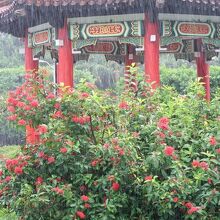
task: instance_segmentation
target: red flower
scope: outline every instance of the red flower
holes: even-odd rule
[[[177,203],[179,199],[177,198],[179,197],[174,197],[173,200],[173,202]]]
[[[85,219],[86,217],[86,215],[81,211],[77,211],[76,214],[80,219]]]
[[[120,184],[116,182],[115,181],[112,185],[112,188],[115,192],[119,190],[120,188]]]
[[[118,145],[113,148],[118,152],[119,156],[123,156],[125,153],[123,149],[119,146]]]
[[[187,202],[186,204],[185,202],[185,207],[189,208],[189,209],[193,207],[193,204],[191,202]]]
[[[198,210],[201,208],[192,206],[188,211],[187,213],[189,214],[193,214],[193,213],[198,211]]]
[[[216,151],[219,155],[220,153],[220,148],[216,149]]]
[[[201,161],[200,166],[203,170],[208,170],[209,166],[206,162],[202,162]]]
[[[158,127],[163,130],[168,130],[169,128],[169,119],[167,117],[163,117],[161,118],[160,118],[158,123]]]
[[[145,181],[152,181],[153,177],[151,176],[146,176],[145,179]]]
[[[17,102],[16,106],[21,108],[25,106],[25,103],[23,102]]]
[[[80,117],[76,116],[73,116],[72,119],[73,122],[76,123],[83,125],[89,122],[90,122],[90,116],[84,116]]]
[[[84,207],[88,209],[91,208],[91,205],[87,203],[86,204],[85,202]]]
[[[12,116],[8,116],[7,119],[7,120],[11,121],[15,121],[17,119],[17,115],[10,115]]]
[[[159,123],[162,124],[168,124],[170,120],[168,119],[170,118],[164,117],[163,117],[159,119]]]
[[[208,178],[207,182],[208,180],[208,184],[212,184],[212,179],[210,178]]]
[[[106,143],[102,146],[106,149],[108,149],[110,145],[107,143]]]
[[[47,162],[48,160],[48,164],[51,164],[55,162],[55,158],[53,157],[48,157]]]
[[[79,123],[79,118],[77,116],[73,116],[72,118],[72,122],[77,123]]]
[[[211,137],[210,137],[209,141],[210,145],[211,145],[215,146],[217,143],[217,142],[214,136],[213,136]]]
[[[55,95],[53,93],[49,93],[46,98],[47,99],[51,99],[55,98]]]
[[[165,139],[166,137],[166,135],[164,133],[160,132],[159,131],[158,135],[161,139]]]
[[[84,92],[80,94],[80,99],[85,99],[89,97],[89,94],[85,92]]]
[[[0,171],[0,176],[4,175],[3,174],[3,171],[1,169]]]
[[[84,191],[88,188],[84,185],[80,186],[80,191]]]
[[[26,81],[27,80],[31,78],[33,77],[31,76],[33,75],[29,74],[26,73],[24,77]]]
[[[62,195],[64,194],[64,190],[63,190],[58,187],[54,187],[56,188],[52,188],[52,191],[56,192],[57,194]]]
[[[41,124],[43,125],[39,125],[38,128],[38,130],[40,134],[43,134],[47,133],[47,125]]]
[[[167,156],[172,156],[174,152],[174,148],[170,146],[167,146],[164,150],[164,154]]]
[[[40,151],[38,154],[39,159],[40,158],[44,158],[45,154],[43,151]]]
[[[63,116],[62,112],[60,111],[56,111],[52,116],[52,118],[62,118]]]
[[[18,121],[18,125],[19,125],[23,126],[26,125],[26,121],[22,119]]]
[[[15,166],[18,166],[19,162],[17,159],[10,159],[6,160],[6,168],[11,171]]]
[[[84,125],[85,123],[85,119],[83,117],[79,117],[81,118],[78,118],[78,122],[79,124]]]
[[[65,152],[66,154],[68,150],[66,149],[68,148],[63,147],[64,148],[60,148],[60,152],[64,154]]]
[[[55,103],[54,106],[55,109],[60,109],[60,104],[59,103]]]
[[[29,96],[27,96],[26,100],[27,98],[27,101],[31,102],[33,99],[33,97]]]
[[[27,105],[25,107],[24,105],[24,110],[28,111],[31,110],[31,106]]]
[[[15,110],[14,106],[8,106],[7,108],[9,112],[13,112],[11,113],[15,112]]]
[[[81,200],[85,202],[89,201],[89,197],[85,195],[82,195],[81,198]]]
[[[24,172],[23,171],[21,167],[15,167],[14,172],[15,174],[20,175]]]
[[[41,185],[43,182],[43,178],[41,177],[37,177],[35,184],[37,185]]]
[[[199,167],[200,166],[200,162],[197,160],[193,160],[192,165],[194,167]]]
[[[119,156],[121,156],[125,155],[125,153],[123,149],[120,149],[118,152]]]
[[[12,177],[10,176],[6,176],[5,180],[4,178],[5,182],[10,182]]]
[[[31,101],[30,105],[33,107],[38,107],[39,105],[38,101],[36,100],[32,100],[34,101]]]
[[[94,160],[91,162],[91,166],[95,167],[99,162],[99,160]]]
[[[119,103],[119,107],[120,109],[129,110],[129,106],[127,102],[125,101],[121,101],[123,102]]]

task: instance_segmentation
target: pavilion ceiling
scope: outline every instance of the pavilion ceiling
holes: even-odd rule
[[[150,12],[150,16],[152,17],[159,12],[163,13],[188,14],[215,15],[220,16],[220,0],[0,0],[0,31],[9,33],[19,37],[24,36],[24,30],[29,27],[48,22],[53,26],[63,26],[63,17],[84,17],[91,16],[112,15],[123,14],[142,13],[147,10]]]

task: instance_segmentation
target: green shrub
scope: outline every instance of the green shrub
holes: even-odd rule
[[[14,210],[19,217],[30,220],[42,219],[46,220],[51,219],[55,220],[86,219],[96,220],[105,219],[127,220],[132,219],[168,220],[173,219],[219,219],[220,183],[219,171],[220,143],[220,98],[219,94],[210,104],[204,101],[204,92],[201,85],[195,83],[190,85],[185,96],[181,96],[170,87],[164,87],[153,92],[147,84],[141,83],[137,91],[126,91],[117,98],[113,93],[98,90],[90,83],[80,83],[74,91],[68,88],[60,87],[58,98],[53,95],[53,86],[42,80],[41,75],[33,80],[28,74],[26,83],[11,94],[8,100],[11,113],[10,119],[23,126],[31,123],[36,129],[36,136],[40,135],[41,139],[37,144],[27,145],[22,148],[22,155],[6,162],[6,168],[1,171],[0,200],[2,204]]]
[[[180,94],[186,94],[187,87],[193,82],[196,81],[197,76],[196,71],[196,67],[193,67],[184,65],[179,67],[171,68],[165,66],[161,66],[161,81],[162,85],[171,86],[175,88]],[[219,89],[220,83],[220,67],[218,66],[211,66],[210,69],[210,84],[212,97],[214,97],[214,95],[217,91]]]

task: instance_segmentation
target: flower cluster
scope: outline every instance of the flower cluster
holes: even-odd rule
[[[23,174],[23,168],[28,165],[28,164],[27,160],[28,162],[29,157],[25,156],[20,156],[14,159],[10,159],[6,160],[6,165],[5,165],[8,171],[13,172],[17,175],[19,175]]]
[[[192,165],[194,167],[199,167],[203,169],[204,170],[208,170],[209,166],[208,163],[207,163],[203,161],[201,162],[197,160],[193,160]]]
[[[90,116],[83,116],[79,117],[77,116],[73,116],[72,118],[72,122],[76,123],[77,124],[83,125],[89,123],[90,121]]]

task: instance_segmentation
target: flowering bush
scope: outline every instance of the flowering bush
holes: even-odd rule
[[[115,96],[113,92],[97,90],[94,85],[87,83],[80,83],[75,90],[61,86],[58,87],[58,95],[54,96],[54,85],[46,82],[40,74],[36,78],[26,74],[26,82],[14,92],[10,93],[8,100],[8,110],[12,113],[8,118],[22,127],[29,125],[35,128],[35,135],[40,137],[39,142],[34,145],[28,144],[23,147],[21,155],[14,159],[6,161],[6,167],[0,171],[0,201],[7,207],[14,210],[21,219],[34,220],[38,219],[69,220],[74,219],[109,220],[113,219],[120,220],[141,220],[199,219],[219,219],[220,183],[220,107],[220,99],[218,95],[211,103],[207,103],[203,100],[204,94],[200,84],[195,83],[190,87],[186,96],[180,96],[171,88],[165,87],[152,92],[147,84],[140,83],[137,91],[126,91],[119,96]]]

